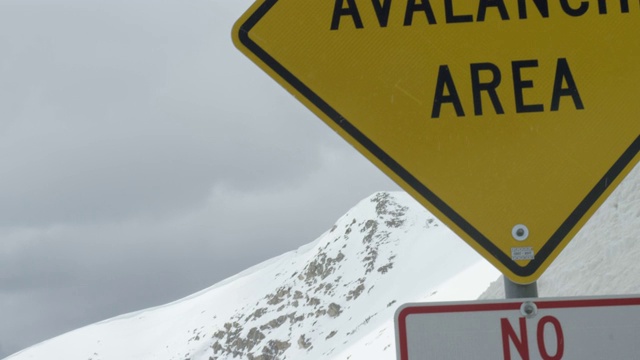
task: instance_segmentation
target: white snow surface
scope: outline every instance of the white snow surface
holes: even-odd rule
[[[362,201],[339,219],[331,229],[310,244],[257,265],[196,294],[166,305],[120,316],[79,329],[26,349],[7,358],[11,360],[40,359],[87,360],[165,359],[169,360],[258,359],[396,359],[393,313],[401,305],[408,302],[472,300],[478,298],[503,298],[503,290],[499,272],[408,195],[401,192],[379,192]],[[538,281],[541,297],[640,293],[640,264],[637,260],[640,248],[640,170],[636,167]]]

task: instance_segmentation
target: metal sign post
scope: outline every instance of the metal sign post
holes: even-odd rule
[[[537,298],[538,296],[537,282],[532,283],[524,285],[515,283],[508,278],[503,276],[504,280],[504,284],[505,298],[508,299],[531,298]]]

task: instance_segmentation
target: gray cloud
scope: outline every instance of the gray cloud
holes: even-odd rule
[[[15,349],[89,323],[126,312],[171,301],[206,287],[245,268],[311,241],[328,229],[335,220],[359,199],[367,195],[375,188],[385,188],[387,179],[376,177],[377,170],[357,155],[343,156],[344,149],[329,147],[322,152],[322,165],[304,182],[290,188],[251,192],[230,189],[222,185],[213,187],[201,207],[196,207],[177,215],[165,217],[144,216],[110,223],[58,225],[45,228],[4,229],[0,235],[5,246],[0,255],[0,301],[9,302],[2,306],[13,327],[0,327],[0,336],[9,348]],[[363,175],[371,176],[374,180],[365,187],[350,180]]]
[[[0,165],[6,172],[0,180],[0,223],[32,225],[120,217],[151,211],[162,212],[189,206],[203,198],[211,183],[221,182],[244,189],[261,188],[295,180],[318,164],[317,138],[304,123],[317,120],[262,74],[253,78],[234,63],[244,62],[253,73],[258,72],[230,45],[229,32],[230,21],[210,8],[208,12],[200,12],[202,5],[184,8],[182,3],[164,2],[166,9],[148,9],[148,3],[135,1],[132,5],[95,3],[96,9],[81,2],[63,5],[38,4],[35,18],[18,18],[22,45],[13,59],[15,64],[0,73],[4,83],[0,106],[11,110],[3,117]],[[0,48],[9,48],[17,40],[12,36],[4,36]]]
[[[252,265],[312,241],[360,199],[375,191],[392,189],[396,186],[293,98],[232,47],[230,36],[232,22],[250,5],[250,0],[134,0],[5,0],[0,6],[0,219],[0,357],[47,338],[108,317],[172,301],[213,284]]]

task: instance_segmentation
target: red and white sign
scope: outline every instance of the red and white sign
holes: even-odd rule
[[[429,303],[403,305],[395,314],[397,354],[399,360],[486,359],[503,360],[618,359],[640,359],[640,297],[627,297],[605,298],[591,298],[537,299],[523,299],[487,302]]]

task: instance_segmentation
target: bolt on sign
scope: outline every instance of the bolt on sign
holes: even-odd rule
[[[624,0],[474,0],[258,0],[236,23],[233,32],[234,43],[241,51],[444,222],[514,282],[525,284],[535,281],[606,198],[640,159],[640,40],[640,2]]]
[[[395,315],[397,355],[398,360],[439,359],[475,360],[480,359],[521,360],[600,359],[636,359],[640,350],[638,339],[640,324],[637,320],[640,315],[640,298],[626,297],[607,298],[596,297],[590,298],[540,299],[511,301],[407,304],[398,309]]]

